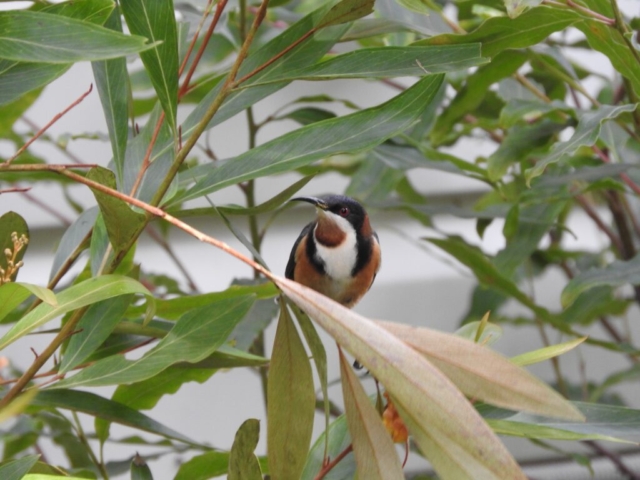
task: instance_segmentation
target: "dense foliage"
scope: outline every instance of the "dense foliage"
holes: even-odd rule
[[[615,0],[410,0],[272,1],[69,0],[61,2],[38,1],[25,10],[0,10],[0,139],[12,149],[0,161],[0,192],[4,206],[45,182],[63,189],[80,184],[92,190],[96,205],[78,213],[51,257],[51,276],[35,285],[18,281],[29,243],[28,221],[8,210],[0,219],[0,320],[5,326],[0,349],[15,344],[29,350],[29,335],[44,327],[50,334],[48,345],[25,371],[5,367],[0,389],[3,451],[0,478],[108,478],[130,470],[131,478],[152,478],[152,469],[135,452],[138,445],[158,447],[158,455],[184,453],[176,478],[287,479],[353,478],[380,479],[405,478],[394,442],[411,442],[413,454],[426,457],[438,478],[526,478],[496,434],[524,437],[544,446],[550,440],[579,441],[615,460],[616,469],[633,476],[610,441],[640,441],[640,413],[608,394],[620,382],[637,381],[640,352],[625,325],[627,311],[640,301],[640,224],[636,215],[640,190],[637,156],[640,146],[640,58],[635,19],[624,18]],[[351,179],[346,192],[375,212],[392,211],[429,226],[438,214],[475,220],[479,240],[492,222],[502,222],[505,246],[493,257],[458,236],[418,239],[452,256],[478,279],[460,335],[370,320],[268,270],[260,254],[263,235],[292,196],[314,178],[337,172]],[[30,150],[32,141],[62,144],[43,130],[26,133],[17,126],[32,104],[77,61],[91,63],[108,130],[113,159],[108,165],[54,164]],[[267,425],[248,418],[236,433],[230,452],[195,441],[143,413],[187,382],[205,382],[221,368],[258,369],[267,400]],[[156,240],[170,250],[168,232],[178,228],[254,267],[255,276],[218,292],[193,292],[179,280],[149,275],[150,266],[136,262],[137,239],[153,224]],[[298,80],[329,82],[336,79],[365,79],[395,88],[393,99],[365,109],[341,95],[299,97],[257,124],[251,106]],[[346,358],[340,353],[344,415],[327,397],[327,357],[314,325],[319,325],[376,377],[381,389],[372,401]],[[564,377],[556,356],[583,346],[610,351],[628,365],[598,384]],[[566,341],[507,360],[487,344],[498,323],[535,326],[546,343],[549,331],[561,333]],[[461,203],[433,203],[411,175],[416,169],[445,171],[484,184],[484,193]],[[251,148],[232,159],[218,160],[205,132],[244,111]],[[570,217],[583,211],[608,241],[600,251],[570,249]],[[563,272],[562,309],[551,311],[530,294],[527,283],[552,271]],[[246,255],[193,228],[188,221],[196,215],[219,216],[250,253]],[[294,172],[301,178],[265,203],[255,204],[259,179]],[[223,188],[241,189],[247,204],[192,207]],[[266,125],[286,118],[298,122],[299,128],[258,146],[257,133]],[[484,139],[492,154],[468,160],[450,153],[470,139]],[[548,360],[555,362],[556,383],[548,386],[521,367]],[[39,441],[51,437],[69,459],[64,466],[40,456]],[[576,61],[576,53],[596,51],[608,58],[615,75]],[[128,459],[104,458],[105,441],[131,446]],[[315,408],[326,413],[326,431],[317,439],[311,439]],[[145,432],[127,439],[109,436],[112,422]],[[273,348],[266,348],[263,329],[278,316]],[[85,388],[117,385],[111,399]],[[96,418],[94,431],[84,431],[78,413]],[[503,307],[510,300],[527,312],[514,318]],[[253,453],[260,435],[267,439],[267,456]],[[248,221],[248,238],[236,226]],[[146,346],[143,356],[123,355]],[[336,103],[352,113],[336,115]]]

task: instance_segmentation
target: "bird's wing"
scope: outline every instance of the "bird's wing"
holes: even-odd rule
[[[291,251],[290,255],[285,271],[285,277],[292,280],[294,279],[294,272],[296,263],[296,259],[295,257],[297,248],[304,237],[308,235],[311,231],[315,223],[316,222],[311,222],[305,226],[299,236],[296,240]]]

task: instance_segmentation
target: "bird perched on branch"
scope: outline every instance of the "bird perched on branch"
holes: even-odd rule
[[[286,277],[313,289],[349,308],[353,307],[370,288],[380,267],[381,252],[377,234],[373,231],[366,210],[354,199],[339,195],[330,195],[319,198],[311,197],[299,197],[291,200],[311,203],[316,207],[317,215],[314,221],[305,226],[294,244],[285,272]]]

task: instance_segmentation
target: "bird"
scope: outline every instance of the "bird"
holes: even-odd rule
[[[352,198],[341,195],[328,195],[321,197],[298,197],[290,200],[306,202],[316,206],[317,218],[305,226],[293,246],[285,272],[286,277],[319,292],[350,309],[364,296],[373,284],[381,264],[381,251],[378,236],[372,228],[367,214],[362,205]]]

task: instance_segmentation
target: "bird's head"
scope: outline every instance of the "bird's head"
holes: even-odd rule
[[[302,201],[313,204],[316,208],[318,225],[315,232],[316,238],[322,243],[328,246],[339,246],[349,234],[354,234],[358,237],[370,237],[373,232],[371,228],[368,216],[362,205],[352,198],[340,195],[328,195],[321,197],[300,197],[294,198],[290,201]]]

